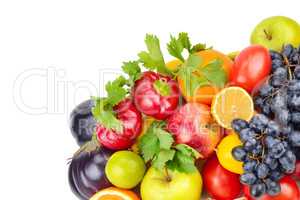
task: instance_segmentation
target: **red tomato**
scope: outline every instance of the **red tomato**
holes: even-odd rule
[[[205,164],[202,172],[203,176],[203,179],[204,185],[209,195],[213,198],[220,200],[232,200],[236,198],[237,198],[241,191],[242,187],[242,186],[239,180],[239,175],[237,174],[232,173],[223,168],[220,164],[216,156],[212,156]]]
[[[300,198],[300,192],[296,182],[289,176],[286,176],[280,180],[281,189],[281,193],[279,195],[275,196],[265,195],[258,199],[261,200],[299,200]],[[249,188],[248,186],[244,186],[244,192],[247,199],[248,200],[255,200],[251,197]]]
[[[271,70],[271,58],[268,49],[262,46],[258,45],[252,45],[242,50],[240,54],[236,58],[233,67],[230,74],[230,80],[233,85],[241,87],[245,89],[249,92],[252,92],[254,88],[255,88],[261,84],[269,74]]]

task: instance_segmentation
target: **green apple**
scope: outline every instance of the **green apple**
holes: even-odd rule
[[[146,168],[145,164],[143,160],[140,156],[133,152],[129,151],[118,151],[111,156],[108,161],[105,168],[105,172],[107,177],[112,184],[120,188],[129,189],[133,188],[140,183],[140,182],[143,178]]]
[[[292,44],[293,46],[298,47],[300,43],[300,27],[298,23],[292,19],[282,16],[276,16],[265,19],[257,25],[252,33],[251,38],[251,43],[254,44],[259,44],[273,50],[280,51],[284,45],[288,44]]]
[[[202,188],[202,177],[198,171],[191,173],[181,173],[177,171],[173,171],[169,170],[163,172],[158,170],[153,167],[151,167],[146,174],[142,182],[141,187],[141,196],[143,200],[199,200],[201,196]]]

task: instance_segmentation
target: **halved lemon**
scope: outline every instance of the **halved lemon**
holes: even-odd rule
[[[90,200],[140,200],[140,198],[133,192],[129,190],[121,189],[113,187],[112,187],[101,190],[92,197],[91,196]]]
[[[231,122],[235,119],[237,118],[242,119],[249,121],[252,117],[254,113],[254,106],[253,101],[251,97],[248,93],[248,92],[243,89],[239,87],[229,87],[220,91],[214,98],[212,103],[211,110],[212,114],[219,125],[227,129],[232,129],[231,126]]]

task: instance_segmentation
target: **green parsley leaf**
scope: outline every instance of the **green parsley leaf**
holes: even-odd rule
[[[164,96],[169,96],[171,92],[170,90],[171,90],[169,85],[167,85],[169,84],[161,80],[156,80],[153,85],[155,90],[161,95]]]
[[[199,72],[212,84],[218,87],[222,87],[226,84],[227,80],[227,75],[225,71],[222,66],[224,64],[218,58],[207,65],[198,69]]]
[[[155,155],[159,152],[159,146],[160,148],[159,140],[156,135],[151,132],[154,130],[149,129],[148,130],[142,137],[139,144],[139,148],[141,151],[143,157],[145,161],[146,162],[147,162],[153,159]]]
[[[197,88],[209,84],[209,80],[208,82],[204,77],[200,77],[195,75],[194,72],[196,72],[199,66],[202,62],[201,58],[199,56],[192,54],[191,54],[184,64],[183,64],[178,73],[179,76],[183,79],[185,87],[186,93],[188,96],[192,96]]]
[[[177,39],[171,35],[170,37],[171,39],[169,43],[167,45],[168,52],[173,56],[184,62],[185,59],[184,58],[182,55],[183,50],[184,48],[180,40]]]
[[[122,68],[125,73],[128,74],[129,78],[129,82],[130,86],[133,86],[136,80],[138,80],[141,76],[141,69],[139,65],[139,62],[137,61],[130,61],[128,62],[123,62],[123,64]]]
[[[197,169],[194,163],[195,163],[195,159],[193,157],[186,155],[180,151],[177,151],[174,157],[173,163],[174,162],[176,162],[177,168],[178,171],[186,173],[191,173],[196,171]]]
[[[167,132],[162,129],[158,128],[154,128],[153,131],[155,133],[159,140],[160,149],[165,149],[167,150],[171,148],[173,143],[174,143],[174,140],[171,134]]]
[[[121,102],[125,98],[127,94],[127,90],[123,88],[127,81],[122,75],[112,82],[108,82],[106,85],[106,90],[108,95],[107,99],[112,106],[116,105]]]
[[[141,62],[142,62],[147,69],[152,70],[156,70],[161,73],[164,74],[170,74],[165,65],[165,63],[163,55],[160,48],[160,44],[159,40],[156,35],[147,34],[145,40],[148,52],[147,51],[143,51],[138,54],[139,57]]]
[[[108,103],[107,98],[94,98],[95,104],[94,109],[93,107],[92,112],[94,117],[97,121],[98,122],[108,129],[117,131],[118,132],[122,132],[123,128],[123,125],[121,121],[117,119],[112,111],[103,109],[108,105]]]
[[[173,159],[175,154],[175,150],[168,150],[162,149],[164,150],[161,150],[157,156],[153,161],[153,163],[152,163],[154,167],[161,170],[165,167],[167,162]]]
[[[208,48],[207,49],[206,44],[199,43],[195,45],[191,48],[190,53],[194,53],[208,49],[209,49],[212,47]]]
[[[180,32],[182,33],[179,33],[178,39],[181,43],[183,47],[184,48],[190,52],[191,50],[191,43],[189,38],[188,33],[184,32]]]

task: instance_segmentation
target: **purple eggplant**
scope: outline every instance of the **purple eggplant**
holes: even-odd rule
[[[82,152],[78,155],[73,158],[69,167],[69,182],[71,189],[76,196],[81,200],[88,200],[97,192],[102,189],[112,186],[108,180],[105,174],[105,166],[109,158],[113,152],[106,149],[102,148],[96,150],[92,152]]]
[[[94,105],[94,104],[93,100],[88,100],[83,102],[74,108],[70,115],[70,121],[69,119],[71,133],[76,140],[79,145],[81,146],[92,139],[92,137],[95,131],[96,125],[96,121],[93,116],[92,111],[91,111]]]

